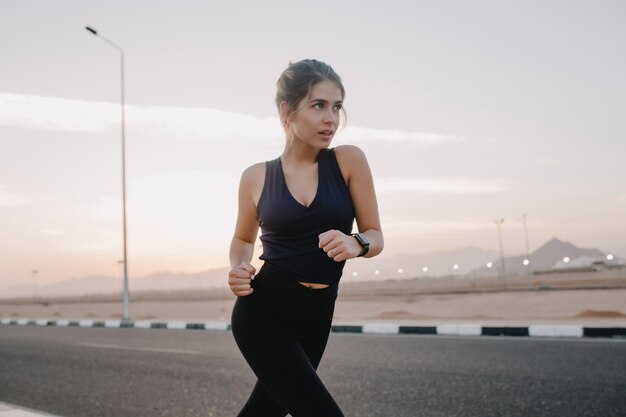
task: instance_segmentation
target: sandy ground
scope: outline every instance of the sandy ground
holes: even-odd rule
[[[544,282],[541,289],[527,290],[527,280],[510,281],[508,291],[494,290],[495,282],[465,282],[439,280],[435,283],[416,280],[370,282],[366,283],[342,283],[336,305],[334,324],[359,324],[368,322],[393,323],[404,325],[435,325],[443,323],[479,323],[485,325],[524,325],[540,323],[565,324],[576,324],[590,326],[626,327],[626,284],[626,279],[619,278],[609,282],[605,280],[567,280],[557,276],[558,284]],[[211,291],[204,295],[166,295],[147,297],[138,297],[130,303],[130,317],[135,320],[151,320],[220,321],[229,322],[235,298],[227,289]],[[10,318],[120,319],[122,315],[122,303],[116,300],[83,302],[75,300],[26,301],[0,301],[0,318]]]

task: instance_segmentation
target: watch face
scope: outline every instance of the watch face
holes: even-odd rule
[[[357,234],[353,234],[353,235],[358,242],[362,247],[362,248],[361,252],[356,256],[358,257],[363,256],[368,253],[370,244],[368,240],[364,235],[360,233],[355,233]]]
[[[356,235],[358,240],[359,240],[361,244],[365,245],[369,245],[369,242],[365,235],[364,235],[360,233]]]

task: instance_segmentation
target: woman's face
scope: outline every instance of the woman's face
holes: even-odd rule
[[[341,91],[335,82],[329,81],[321,81],[312,87],[309,96],[304,98],[298,105],[298,111],[291,116],[291,121],[290,125],[293,136],[293,141],[301,141],[315,148],[327,148],[330,144],[336,132],[340,119],[340,110],[342,106],[342,98]]]

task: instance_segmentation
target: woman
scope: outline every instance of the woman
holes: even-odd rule
[[[344,416],[316,373],[329,336],[340,277],[346,260],[360,256],[373,257],[383,250],[383,241],[372,177],[366,158],[359,148],[352,146],[329,147],[338,126],[345,92],[340,78],[328,64],[315,60],[303,60],[289,65],[278,80],[276,103],[286,136],[286,145],[281,156],[273,160],[252,165],[243,172],[240,183],[237,224],[230,250],[229,286],[236,298],[231,319],[233,335],[239,348],[258,379],[253,391],[239,416],[269,417],[278,416]],[[264,263],[258,274],[250,263],[259,226],[262,231],[263,254],[259,257]],[[360,233],[351,235],[355,217]]]

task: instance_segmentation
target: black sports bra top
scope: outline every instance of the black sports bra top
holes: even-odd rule
[[[302,205],[290,194],[285,180],[280,157],[266,162],[265,182],[257,206],[257,217],[262,233],[260,239],[263,245],[263,253],[259,258],[296,280],[331,285],[336,283],[341,277],[345,261],[335,263],[319,246],[319,234],[332,229],[339,230],[346,234],[351,234],[354,218],[354,211],[351,195],[339,168],[333,149],[324,149],[317,155],[318,169],[318,187],[315,197],[308,207]]]

